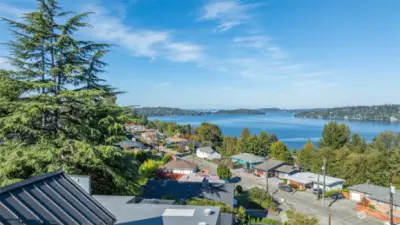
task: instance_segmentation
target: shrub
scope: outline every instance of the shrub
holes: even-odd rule
[[[304,188],[298,188],[297,191],[301,192],[307,190]]]
[[[278,221],[272,219],[266,218],[253,218],[249,217],[248,219],[248,223],[251,224],[264,225],[262,224],[269,225],[278,225],[282,224]]]
[[[217,168],[217,175],[221,178],[219,179],[228,180],[230,179],[232,175],[230,169],[224,164],[219,164]]]
[[[370,204],[369,203],[368,208],[375,210],[376,209],[374,205]]]
[[[163,165],[164,164],[160,161],[152,160],[151,159],[146,161],[139,167],[139,175],[143,178],[153,178],[156,174],[157,169]]]
[[[325,192],[325,196],[326,198],[330,198],[334,193],[341,193],[341,190],[330,190],[332,191],[327,191]]]
[[[237,194],[241,194],[243,191],[243,189],[241,185],[236,185],[235,188],[235,193]]]
[[[170,154],[165,154],[163,158],[162,157],[162,162],[165,164],[172,160],[173,158],[174,157]]]

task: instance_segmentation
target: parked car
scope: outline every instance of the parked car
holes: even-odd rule
[[[287,192],[293,192],[293,188],[289,186],[285,185],[281,185],[280,187],[279,185],[279,189]]]
[[[319,188],[314,188],[313,190],[313,194],[317,194],[315,195],[319,194],[322,194],[323,193],[323,189]]]
[[[340,199],[344,199],[345,198],[343,194],[341,193],[333,193],[331,197],[331,198],[336,200]]]

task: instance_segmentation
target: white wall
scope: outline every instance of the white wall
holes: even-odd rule
[[[330,186],[327,186],[326,184],[325,189],[326,191],[337,190],[342,190],[343,186],[342,183],[336,183]],[[313,188],[318,188],[318,184],[314,183]],[[322,190],[323,186],[322,183],[321,185],[320,183],[319,188],[321,188]]]
[[[196,153],[197,157],[202,158],[209,158],[209,154],[198,150],[197,151]]]

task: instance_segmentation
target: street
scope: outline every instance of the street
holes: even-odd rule
[[[356,202],[345,199],[339,200],[335,202],[331,199],[326,199],[323,205],[320,199],[317,201],[315,195],[308,191],[289,193],[284,191],[278,190],[278,185],[281,180],[274,177],[268,179],[269,193],[273,195],[273,197],[281,203],[280,207],[284,210],[292,208],[296,211],[298,211],[307,215],[311,215],[317,217],[322,225],[328,225],[329,214],[331,214],[332,221],[332,225],[352,225],[357,224],[374,225],[381,224],[383,222],[371,217],[363,219],[359,219],[355,210]],[[234,181],[235,181],[245,189],[249,189],[255,187],[265,188],[266,184],[266,179],[262,177],[257,177],[250,173],[243,172],[242,169],[237,169],[232,172]]]

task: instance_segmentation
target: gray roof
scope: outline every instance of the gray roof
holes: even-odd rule
[[[276,171],[285,173],[289,174],[294,172],[299,171],[299,169],[291,165],[283,165],[281,166],[280,166],[274,169],[276,170]]]
[[[197,225],[201,222],[204,222],[208,225],[218,225],[218,220],[220,212],[220,207],[200,206],[176,205],[150,204],[128,204],[124,201],[118,201],[118,199],[112,199],[112,195],[107,198],[96,196],[94,196],[98,201],[115,215],[117,220],[116,224],[125,225],[177,225],[181,224],[188,225]],[[171,216],[165,215],[167,209],[179,210],[176,212],[187,213],[187,215],[181,215]],[[213,213],[210,215],[204,215],[204,209],[212,209]]]
[[[250,153],[240,153],[240,154],[232,156],[230,157],[233,158],[238,159],[248,162],[254,163],[263,162],[264,160],[264,158]]]
[[[234,184],[228,183],[222,184],[218,183],[200,182],[180,182],[173,180],[149,180],[143,187],[143,198],[152,198],[161,199],[167,197],[178,200],[182,198],[186,199],[195,198],[204,198],[225,203],[227,205],[232,207],[234,203]]]
[[[124,147],[138,148],[142,148],[145,146],[142,143],[138,142],[134,142],[130,140],[126,140],[115,144],[115,146]]]
[[[60,170],[54,172],[38,176],[0,188],[0,224],[14,224],[12,225],[26,224],[106,224],[104,225],[114,224],[115,220],[114,216],[95,200],[77,184]]]
[[[350,190],[352,190],[364,193],[370,195],[370,197],[379,201],[389,203],[389,188],[387,187],[378,186],[373,184],[358,184],[347,188]],[[400,190],[397,190],[395,194],[393,196],[393,200],[395,205],[400,206]]]
[[[194,163],[193,162],[181,159],[174,159],[176,160],[172,160],[166,164],[162,167],[160,168],[165,169],[176,169],[189,170],[193,170],[197,168],[197,165]]]
[[[233,214],[229,213],[221,213],[221,225],[233,225],[234,219]]]
[[[273,170],[283,165],[287,164],[288,163],[278,160],[272,159],[268,159],[267,162],[265,160],[263,163],[256,166],[254,167],[259,170],[266,171],[268,167],[268,170]]]
[[[202,147],[198,149],[199,151],[211,154],[212,153],[215,151],[210,147]]]

